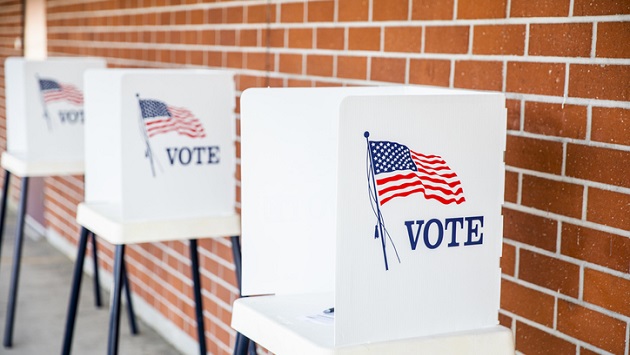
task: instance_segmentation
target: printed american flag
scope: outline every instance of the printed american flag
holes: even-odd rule
[[[147,133],[149,137],[168,132],[176,132],[181,135],[185,135],[194,138],[202,138],[206,136],[204,129],[199,119],[194,116],[188,109],[170,106],[163,102],[156,100],[139,100],[141,114],[147,129]]]
[[[397,197],[403,197],[422,192],[426,199],[433,199],[445,204],[461,204],[465,199],[461,183],[457,175],[440,156],[423,154],[412,151],[406,146],[395,142],[383,141],[369,141],[369,147],[372,159],[372,165],[375,176],[376,187],[381,205]]]
[[[39,79],[40,89],[43,96],[44,102],[48,103],[56,101],[66,101],[76,105],[83,105],[83,93],[73,85],[60,83],[51,79]]]

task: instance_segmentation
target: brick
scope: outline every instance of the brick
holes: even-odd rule
[[[511,6],[510,17],[562,17],[569,15],[570,0],[511,0]]]
[[[318,28],[316,31],[317,42],[316,46],[320,49],[344,49],[344,28]]]
[[[566,175],[587,180],[595,181],[618,186],[630,187],[630,174],[628,174],[628,164],[620,164],[620,162],[630,162],[630,152],[612,149],[569,143],[567,147],[566,168]]]
[[[337,77],[341,78],[358,79],[362,80],[366,79],[367,73],[367,58],[363,57],[347,56],[339,56],[337,59]]]
[[[503,208],[504,224],[504,237],[508,239],[524,243],[536,247],[550,251],[556,251],[557,227],[557,222],[551,219],[536,216],[507,208]]]
[[[576,97],[625,101],[630,101],[630,85],[626,84],[630,81],[630,66],[626,65],[590,65],[574,64],[570,66],[569,96]]]
[[[294,88],[309,88],[313,86],[313,82],[310,80],[303,80],[289,79],[287,82],[287,87]]]
[[[548,212],[559,214],[575,218],[581,218],[582,210],[583,186],[569,183],[545,179],[524,174],[522,184],[522,204],[531,207]]]
[[[405,83],[405,74],[406,60],[402,58],[383,58],[375,57],[371,59],[371,71],[370,80],[401,83]]]
[[[630,2],[623,0],[575,0],[573,16],[598,16],[607,15],[630,14]]]
[[[239,46],[247,47],[256,46],[258,45],[258,32],[259,31],[255,30],[243,29],[245,30],[240,30],[238,34],[239,40]]]
[[[450,69],[450,60],[418,59],[410,59],[409,78],[409,84],[416,84],[449,87]]]
[[[391,52],[414,52],[419,53],[421,48],[422,34],[422,27],[386,27],[384,35],[384,50]]]
[[[587,110],[585,106],[569,105],[554,104],[538,102],[526,102],[525,107],[525,116],[524,129],[529,132],[551,136],[556,136],[580,139],[585,139],[587,127]]]
[[[589,188],[588,192],[587,215],[587,220],[597,223],[624,230],[630,230],[630,199],[630,195],[625,194],[612,191],[608,191],[594,188]],[[627,165],[624,166],[627,170]]]
[[[334,19],[334,9],[335,5],[333,0],[323,0],[321,1],[307,1],[307,7],[308,19],[307,17],[308,22],[332,22]]]
[[[498,18],[506,18],[506,8],[507,0],[458,0],[457,17],[459,19],[475,19]]]
[[[412,20],[448,20],[453,18],[453,13],[454,5],[453,0],[443,0],[439,1],[429,0],[412,0]]]
[[[210,9],[206,11],[206,17],[205,15],[206,21],[207,23],[214,24],[222,23],[223,21],[223,13],[222,9],[217,8],[215,9]],[[162,12],[162,17],[169,14],[167,13],[169,12],[164,12],[163,14]],[[161,22],[160,24],[164,25],[165,24]]]
[[[469,26],[441,26],[437,27],[431,26],[427,26],[425,36],[425,53],[443,53],[460,54],[468,52],[469,36]]]
[[[624,237],[614,234],[566,223],[562,224],[562,232],[561,253],[574,258],[606,267],[615,270],[626,273],[630,273],[630,238]]]
[[[307,62],[306,71],[308,75],[324,76],[328,77],[333,75],[333,57],[328,55],[308,55],[307,58]]]
[[[381,29],[377,27],[360,27],[356,28],[352,27],[354,28],[349,28],[348,41],[348,49],[353,50],[367,50],[376,51],[380,50],[380,34]]]
[[[227,23],[243,23],[243,7],[229,7],[225,9],[226,13],[226,17]]]
[[[529,47],[529,55],[546,56],[589,57],[591,52],[592,32],[592,24],[588,23],[573,23],[569,24],[530,24]]]
[[[521,102],[522,101],[518,100],[506,99],[507,117],[507,130],[520,130],[521,112]]]
[[[576,298],[578,298],[580,278],[580,267],[575,264],[550,257],[523,249],[520,249],[519,262],[519,279],[524,280],[548,289]],[[548,271],[553,270],[553,272]]]
[[[304,3],[282,3],[281,6],[281,23],[299,23],[304,22]]]
[[[473,54],[504,55],[523,55],[524,51],[526,30],[525,25],[479,25],[474,27],[473,36]]]
[[[247,15],[247,23],[264,23],[271,22],[271,23],[275,22],[276,5],[268,5],[255,5],[246,7]]]
[[[598,24],[597,31],[596,57],[619,58],[630,58],[630,41],[627,40],[630,38],[630,22],[602,22]]]
[[[592,110],[591,135],[592,140],[601,142],[625,145],[630,145],[630,109],[615,108],[593,107]]]
[[[486,90],[501,91],[503,79],[503,62],[483,61],[455,61],[454,87],[459,88],[482,90]]]
[[[511,328],[512,324],[512,318],[504,314],[501,313],[500,312],[498,317],[499,319],[499,324],[505,327],[510,328]]]
[[[409,4],[409,0],[372,0],[373,2],[372,21],[383,21],[404,20],[408,19],[409,10],[408,6]]]
[[[261,29],[261,37],[262,45],[275,48],[280,48],[285,47],[285,29]]]
[[[223,30],[219,31],[219,44],[225,46],[234,46],[236,43],[236,31],[234,30]]]
[[[313,48],[313,29],[292,29],[287,30],[289,31],[288,38],[288,46],[291,48]]]
[[[338,21],[342,22],[347,21],[367,21],[369,13],[369,0],[338,0]]]
[[[247,65],[247,69],[258,70],[264,70],[266,71],[273,70],[274,66],[274,57],[265,53],[244,53],[245,59]]]
[[[204,22],[204,14],[203,10],[194,10],[190,12],[190,23],[188,24],[203,24]],[[146,22],[141,20],[136,22],[136,25],[143,24],[147,23]]]
[[[583,348],[585,347],[580,347],[580,355],[601,355],[601,353],[600,352],[596,352],[589,349]]]
[[[501,284],[501,309],[511,312],[543,325],[550,327],[553,325],[554,303],[554,297],[545,294],[504,279]]]
[[[302,55],[298,54],[280,54],[279,63],[279,68],[280,72],[295,74],[302,74],[302,65],[303,59]]]
[[[514,246],[504,243],[503,242],[502,255],[500,261],[501,272],[506,275],[515,276],[515,269],[516,249]]]
[[[505,173],[505,183],[504,200],[515,203],[517,202],[518,188],[518,173],[507,171]]]
[[[243,66],[243,53],[237,52],[227,52],[227,61],[226,66],[232,68],[242,68]]]
[[[542,330],[538,329],[517,321],[516,325],[515,344],[516,350],[522,353],[536,355],[576,354],[576,345],[557,337]]]
[[[507,165],[532,170],[556,174],[561,174],[563,152],[562,143],[536,139],[532,138],[507,135],[507,147],[505,157],[505,161]]]
[[[566,334],[602,349],[616,354],[620,354],[624,352],[625,344],[626,322],[611,317],[564,300],[558,299],[557,329]]]
[[[630,280],[621,278],[610,274],[586,268],[584,274],[584,292],[583,297],[584,301],[594,304],[626,316],[630,316],[630,289]]]
[[[562,96],[564,92],[565,68],[565,64],[551,63],[537,63],[515,62],[508,62],[507,65],[506,91],[511,92],[558,96]]]

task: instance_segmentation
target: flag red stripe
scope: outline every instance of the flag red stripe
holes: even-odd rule
[[[460,204],[466,200],[463,196],[459,198],[452,198],[446,199],[440,196],[426,193],[424,187],[420,187],[413,190],[401,192],[400,193],[391,195],[385,198],[380,201],[381,205],[382,205],[392,199],[398,197],[404,197],[413,194],[422,192],[425,198],[430,199],[434,199],[444,204],[448,204],[453,203]]]
[[[404,183],[397,185],[389,186],[378,191],[382,195],[393,191],[400,190],[413,186],[419,186],[417,185],[423,186],[427,189],[436,191],[440,191],[446,195],[457,195],[463,193],[463,189],[460,187],[456,190],[449,189],[438,186],[430,185],[426,185],[421,179],[416,179],[416,181],[412,181]]]
[[[459,185],[462,183],[458,180],[452,181],[450,182],[445,179],[440,179],[428,176],[421,176],[414,172],[411,172],[407,174],[399,174],[383,178],[377,180],[377,185],[382,185],[391,182],[404,179],[409,179],[416,178],[430,181],[436,183],[440,183],[448,185],[450,187],[454,187]],[[449,174],[448,178],[456,177],[456,174]],[[423,172],[432,175],[426,172]]]
[[[203,126],[199,120],[187,109],[174,107],[167,107],[172,116],[170,117],[158,117],[145,120],[148,136],[152,137],[158,134],[173,132],[193,138],[202,138],[206,136]]]

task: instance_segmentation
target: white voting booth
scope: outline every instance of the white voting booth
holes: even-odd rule
[[[235,93],[233,73],[227,71],[201,70],[113,69],[88,71],[85,76],[86,97],[85,152],[85,201],[78,206],[77,221],[82,227],[79,241],[78,256],[82,253],[89,230],[116,246],[114,265],[114,283],[109,332],[108,354],[117,354],[118,342],[121,288],[124,281],[124,261],[125,245],[129,244],[173,240],[189,240],[191,269],[200,354],[206,353],[197,238],[226,237],[238,238],[240,234],[240,219],[235,210]],[[62,354],[69,354],[76,315],[83,259],[78,257],[72,286]]]
[[[114,232],[107,233],[115,244],[159,240],[161,235],[170,240],[174,234],[183,234],[181,229],[172,230],[157,221],[196,220],[186,228],[194,235],[201,237],[211,223],[220,235],[227,235],[240,223],[235,211],[235,108],[233,74],[225,71],[193,70],[110,69],[86,72],[86,160],[85,203],[80,206],[78,220],[98,213],[120,222],[134,222],[137,227],[124,235]],[[106,231],[115,226],[104,224]]]
[[[8,193],[11,175],[22,177],[13,263],[5,330],[4,345],[8,347],[12,346],[14,318],[16,310],[24,225],[30,177],[59,176],[84,173],[84,148],[83,73],[89,68],[104,68],[106,64],[105,60],[100,58],[62,57],[39,60],[16,57],[10,57],[5,62],[6,121],[7,135],[7,150],[2,153],[1,164],[5,171],[0,213],[0,247],[1,247]]]
[[[39,176],[73,174],[83,174],[84,145],[83,74],[88,68],[106,68],[106,60],[98,58],[51,58],[44,60],[35,60],[13,57],[6,60],[5,68],[7,110],[7,152],[3,153],[2,161],[3,167],[10,167],[18,176]]]
[[[503,200],[506,117],[505,100],[502,94],[415,87],[365,88],[250,89],[241,98],[243,295],[267,295],[239,299],[234,303],[232,327],[276,354],[352,354],[415,353],[504,354],[514,353],[511,331],[498,325],[502,231],[501,205]]]

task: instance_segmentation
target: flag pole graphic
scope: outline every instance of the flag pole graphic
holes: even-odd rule
[[[385,269],[388,270],[388,264],[386,250],[386,244],[385,237],[383,231],[382,216],[380,208],[380,204],[378,198],[378,193],[375,182],[372,152],[369,145],[369,133],[367,130],[364,134],[366,141],[370,164],[370,168],[369,174],[372,181],[372,185],[374,189],[374,199],[376,203],[377,220],[377,224],[375,227],[375,233],[378,233],[380,236],[382,247],[385,265]]]
[[[152,150],[150,145],[149,140],[148,134],[146,129],[146,125],[144,124],[142,112],[142,105],[140,105],[140,99],[139,94],[136,94],[139,103],[140,109],[139,124],[140,122],[141,131],[146,144],[146,148],[145,157],[148,157],[150,161],[153,178],[154,177],[156,176],[155,170]]]
[[[44,117],[47,123],[48,128],[49,132],[52,130],[52,123],[48,113],[47,107],[43,94],[41,84],[41,79],[37,73],[36,77],[38,81],[39,90],[40,98],[44,112]]]

